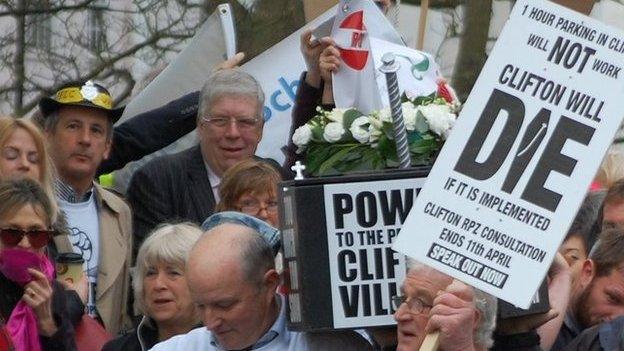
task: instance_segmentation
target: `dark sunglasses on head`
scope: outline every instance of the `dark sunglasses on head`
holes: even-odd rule
[[[27,236],[28,240],[33,248],[38,249],[43,247],[47,245],[49,241],[57,232],[53,230],[34,230],[26,231],[18,229],[0,229],[0,239],[3,245],[8,247],[12,247],[17,246],[24,236]]]

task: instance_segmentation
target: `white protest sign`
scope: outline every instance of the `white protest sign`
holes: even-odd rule
[[[142,112],[157,108],[172,100],[191,92],[200,89],[214,67],[226,58],[226,53],[235,50],[235,37],[233,19],[231,15],[231,9],[229,5],[223,4],[208,17],[188,44],[162,72],[136,96],[132,98],[124,110],[122,120],[132,117]]]
[[[264,113],[265,123],[263,131],[263,136],[257,150],[256,155],[271,158],[281,163],[285,159],[280,147],[287,145],[290,131],[292,110],[301,73],[306,70],[305,62],[299,49],[300,43],[300,36],[305,29],[314,28],[329,19],[336,11],[334,7],[304,27],[295,32],[272,47],[242,66],[242,69],[254,76],[260,82],[265,94],[265,100]]]
[[[426,264],[522,308],[526,308],[544,277],[555,254],[624,115],[624,33],[551,2],[522,0],[517,2],[511,15],[476,83],[466,104],[394,246],[398,250]]]
[[[341,69],[333,73],[333,93],[336,106],[340,108],[350,108],[354,107],[365,114],[382,108],[382,103],[380,91],[377,85],[375,66],[371,46],[371,38],[383,39],[396,44],[403,44],[402,40],[394,28],[372,0],[341,0],[337,10],[332,29],[331,34],[340,52]]]
[[[399,65],[399,69],[397,72],[400,94],[406,92],[409,97],[426,96],[436,92],[438,87],[437,82],[440,77],[438,65],[430,54],[410,48],[406,46],[375,38],[370,39],[375,69],[377,85],[381,96],[383,106],[389,106],[389,101],[386,84],[386,76],[379,70],[383,66],[382,57],[387,53],[393,53]]]
[[[392,250],[391,246],[409,212],[426,178],[414,178],[371,182],[324,185],[325,211],[327,222],[327,234],[330,270],[334,328],[343,328],[386,325],[394,324],[391,298],[397,295],[405,276],[405,263],[404,256]]]

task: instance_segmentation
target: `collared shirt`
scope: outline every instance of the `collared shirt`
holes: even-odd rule
[[[286,304],[282,302],[282,299],[276,297],[276,302],[278,305],[280,312],[277,319],[268,331],[253,345],[249,348],[244,349],[247,350],[256,350],[268,344],[280,335],[286,333],[285,322],[286,314],[281,309]],[[213,334],[211,334],[211,345],[219,349],[222,349]]]
[[[365,340],[358,335],[352,332],[337,331],[330,333],[310,333],[291,331],[286,328],[286,302],[284,296],[279,295],[281,304],[280,311],[277,319],[267,333],[262,337],[252,347],[244,350],[271,351],[315,351],[319,350],[328,351],[365,351],[372,350],[372,346]],[[225,351],[215,341],[213,334],[204,327],[192,330],[188,334],[175,336],[154,346],[153,351]]]
[[[576,337],[583,331],[573,316],[569,311],[565,316],[564,320],[556,339],[551,349],[551,350],[555,351],[560,350],[565,350],[567,345]]]
[[[88,201],[93,191],[93,185],[88,190],[82,197],[78,198],[76,191],[69,185],[57,178],[54,183],[55,187],[55,192],[59,200],[63,200],[70,203],[78,203]]]
[[[219,203],[220,199],[219,192],[219,188],[221,180],[221,176],[220,178],[210,167],[207,162],[204,162],[207,171],[209,183],[210,183],[212,191],[215,201],[215,203]]]

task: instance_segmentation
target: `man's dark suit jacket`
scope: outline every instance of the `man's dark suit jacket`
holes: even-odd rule
[[[175,154],[161,156],[150,161],[135,172],[128,187],[127,198],[133,210],[133,230],[135,254],[148,233],[161,223],[175,221],[189,221],[201,224],[214,210],[216,204],[208,178],[206,167],[202,157],[199,145]]]

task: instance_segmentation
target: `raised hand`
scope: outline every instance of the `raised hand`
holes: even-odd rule
[[[53,290],[51,284],[43,273],[35,269],[29,268],[28,271],[34,279],[30,283],[26,284],[24,291],[23,300],[26,304],[32,308],[37,318],[39,333],[44,336],[50,336],[56,333],[57,329],[52,312],[52,298]]]
[[[429,320],[426,329],[427,333],[439,331],[439,348],[448,351],[461,350],[465,351],[474,349],[474,344],[473,335],[480,319],[480,315],[473,302],[474,296],[472,288],[461,282],[454,280],[445,290],[440,292],[433,302],[433,306],[430,311],[429,316]]]

